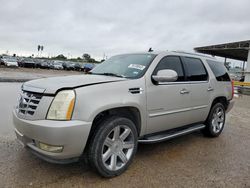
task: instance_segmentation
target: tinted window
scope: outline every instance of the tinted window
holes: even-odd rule
[[[170,69],[176,71],[178,75],[178,77],[177,81],[184,81],[184,73],[181,61],[179,57],[175,56],[166,56],[168,57],[164,57],[159,63],[154,71],[154,73],[152,74],[156,75],[159,70],[168,69]]]
[[[207,62],[208,64],[215,76],[218,81],[230,81],[230,78],[227,72],[226,68],[223,63],[210,60],[207,60]]]
[[[184,57],[184,60],[186,64],[186,68],[188,73],[188,80],[191,81],[206,81],[208,79],[208,75],[204,66],[201,60],[196,58]]]

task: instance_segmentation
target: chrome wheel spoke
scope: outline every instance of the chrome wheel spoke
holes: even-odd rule
[[[112,147],[113,143],[113,142],[108,136],[105,140],[104,145],[108,146],[109,148]]]
[[[211,126],[213,127],[213,131],[216,132],[217,132],[217,130],[216,125]]]
[[[111,160],[110,165],[112,170],[116,170],[117,162],[117,156],[118,155],[114,154],[111,156]]]
[[[216,131],[219,131],[220,129],[220,124],[217,124],[216,129]]]
[[[128,137],[131,132],[131,130],[129,129],[125,129],[123,133],[121,134],[120,139],[123,141]]]
[[[134,143],[130,142],[124,142],[123,145],[123,149],[129,149],[134,147]]]
[[[111,149],[109,148],[103,155],[103,161],[105,162],[111,157],[112,153]]]
[[[215,113],[218,114],[220,110],[220,108],[217,108]]]
[[[120,126],[118,126],[114,128],[114,140],[117,140],[120,136]]]
[[[127,163],[127,158],[123,151],[120,151],[118,154],[118,156],[121,160],[123,163]]]
[[[223,114],[222,111],[219,111],[217,114],[218,118],[219,117]]]
[[[224,121],[224,118],[222,117],[218,119],[218,122],[221,123]]]
[[[215,118],[213,118],[211,123],[212,123],[213,126],[215,123]]]

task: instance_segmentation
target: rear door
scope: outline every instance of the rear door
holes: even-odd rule
[[[210,93],[214,90],[213,89],[210,85],[208,72],[205,67],[202,60],[198,58],[190,57],[182,57],[182,60],[184,63],[185,68],[190,89],[190,95],[191,99],[190,104],[191,109],[190,112],[190,119],[193,123],[205,121],[206,118],[209,110],[210,97]]]

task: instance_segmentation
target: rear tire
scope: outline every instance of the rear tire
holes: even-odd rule
[[[88,159],[92,167],[94,167],[99,174],[104,177],[112,177],[117,176],[123,173],[128,167],[131,163],[134,156],[137,150],[137,145],[138,137],[137,130],[134,123],[129,119],[124,117],[112,116],[103,121],[98,127],[95,132],[91,139],[89,148],[88,153]]]
[[[210,137],[218,137],[221,133],[223,130],[225,123],[225,109],[224,105],[220,103],[215,103],[217,104],[213,105],[211,109],[208,117],[205,123],[206,125],[206,126],[203,130],[204,135]]]

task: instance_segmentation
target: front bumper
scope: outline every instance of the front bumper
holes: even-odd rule
[[[75,120],[67,121],[42,120],[28,120],[20,119],[16,114],[15,109],[13,112],[13,120],[17,137],[17,138],[23,145],[28,147],[31,151],[39,157],[47,161],[55,163],[67,163],[75,160],[81,156],[85,147],[91,127],[92,122],[87,122]],[[63,146],[62,152],[58,153],[50,152],[43,150],[38,147],[39,142],[45,143],[54,146]]]

